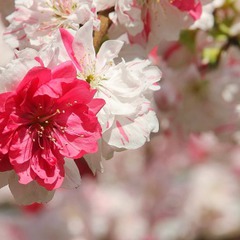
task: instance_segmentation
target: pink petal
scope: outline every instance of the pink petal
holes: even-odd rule
[[[41,178],[36,178],[36,180],[37,182],[48,190],[50,191],[58,188],[61,187],[62,184],[64,179],[65,172],[63,167],[63,163],[62,166],[60,163],[60,165],[55,167],[53,173],[52,171],[53,175],[52,176],[48,176],[48,177],[43,179]]]
[[[82,69],[77,60],[75,56],[75,54],[72,47],[74,37],[66,30],[62,28],[60,28],[60,32],[63,43],[69,56],[77,68],[81,71]]]
[[[202,13],[202,5],[199,1],[198,4],[193,8],[195,9],[190,10],[189,13],[191,16],[195,21],[199,19],[201,17]]]
[[[16,92],[24,95],[29,89],[31,87],[33,88],[32,84],[36,90],[37,86],[42,86],[40,85],[44,84],[51,79],[51,70],[43,67],[34,67],[26,74],[24,78],[20,83],[17,88]]]
[[[89,107],[92,113],[97,114],[106,103],[105,100],[97,98],[95,99],[93,99],[89,104],[88,102],[88,107]]]
[[[0,172],[3,172],[8,171],[13,169],[13,167],[10,162],[9,159],[8,155],[6,154],[4,154],[0,153]]]
[[[14,165],[14,169],[17,174],[19,177],[19,183],[23,184],[27,184],[31,182],[35,179],[36,175],[35,173],[31,171],[30,167],[29,162],[25,162],[27,163],[20,164],[16,164]]]
[[[17,131],[15,133],[12,139],[10,148],[9,152],[9,156],[11,164],[15,165],[17,162],[17,164],[21,164],[29,161],[32,157],[33,151],[32,153],[33,145],[33,141],[31,137],[28,132],[28,128],[22,127]]]
[[[67,61],[65,62],[64,62],[55,67],[52,71],[52,76],[53,80],[55,78],[75,78],[77,77],[77,73],[76,69],[73,64],[72,61]]]
[[[68,103],[72,104],[77,101],[77,103],[81,104],[87,104],[91,101],[92,101],[94,95],[96,91],[97,90],[92,90],[91,91],[90,86],[86,81],[78,80],[75,83],[74,81],[74,86],[69,85],[71,89],[67,89],[67,87],[64,88],[65,91],[62,97],[58,100],[58,104],[63,105],[61,104]]]

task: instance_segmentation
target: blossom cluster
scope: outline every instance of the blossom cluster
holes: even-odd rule
[[[240,96],[240,0],[87,0],[15,0],[15,8],[7,18],[8,22],[2,35],[5,42],[0,44],[0,48],[6,55],[0,59],[0,185],[0,207],[12,206],[6,184],[18,203],[27,205],[33,202],[47,202],[54,198],[48,205],[36,204],[21,208],[23,212],[16,211],[14,216],[0,212],[1,231],[5,239],[14,240],[20,236],[25,240],[86,239],[141,240],[225,240],[239,239],[240,233],[240,178]],[[82,183],[78,191],[69,191],[58,188],[76,188]]]
[[[209,31],[217,20],[222,32],[222,15],[214,16],[218,8],[225,8],[226,3],[222,0],[166,0],[156,1],[126,0],[109,1],[87,0],[15,0],[15,10],[5,18],[9,23],[3,34],[3,39],[10,49],[11,57],[0,69],[0,168],[1,186],[8,185],[17,202],[21,204],[29,204],[33,202],[47,202],[52,198],[57,188],[77,188],[81,181],[81,166],[86,163],[93,173],[102,172],[104,160],[111,159],[115,152],[139,148],[149,141],[152,133],[158,132],[159,124],[155,108],[158,108],[161,132],[180,131],[184,138],[193,133],[214,130],[218,137],[236,141],[238,114],[236,110],[237,98],[235,100],[238,68],[234,67],[238,56],[228,45],[229,41],[235,42],[238,31],[238,20],[225,27],[225,39],[218,37],[223,34]],[[223,66],[210,71],[207,67],[214,65]],[[162,70],[164,79],[160,91],[159,81],[162,77]],[[220,79],[217,88],[213,85],[216,78]],[[228,49],[226,56],[221,56],[224,49]],[[231,83],[224,79],[231,74]],[[218,97],[219,91],[223,95],[223,99]],[[155,91],[156,107],[153,96]],[[180,82],[178,76],[184,78]],[[206,98],[208,104],[203,104]],[[234,9],[240,6],[235,4]]]
[[[147,57],[147,50],[139,45],[142,56],[136,56],[130,51],[124,50],[131,46],[129,42],[117,37],[110,38],[110,25],[119,27],[117,22],[113,20],[113,15],[117,14],[114,18],[121,18],[121,12],[118,12],[119,7],[126,7],[126,3],[117,2],[109,5],[105,3],[96,1],[68,0],[47,0],[37,1],[15,0],[15,10],[7,18],[9,25],[3,34],[3,39],[10,47],[13,54],[10,60],[0,68],[0,74],[0,133],[1,137],[0,152],[0,167],[2,182],[1,186],[8,185],[17,201],[22,204],[29,204],[33,202],[47,202],[52,198],[56,189],[61,188],[75,188],[79,186],[81,179],[81,166],[86,162],[94,174],[98,171],[103,172],[102,160],[113,158],[114,152],[130,149],[137,149],[150,139],[150,133],[158,131],[159,125],[153,105],[153,92],[160,89],[158,82],[161,78],[161,72],[159,67],[153,65]],[[137,3],[138,7],[132,10],[138,12],[145,3]],[[188,13],[175,4],[169,6]],[[106,21],[110,22],[105,30],[104,26]],[[133,24],[137,25],[139,20],[135,20]],[[105,39],[108,34],[110,39]]]

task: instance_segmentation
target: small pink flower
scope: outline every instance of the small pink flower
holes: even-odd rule
[[[101,127],[96,116],[97,113],[104,104],[104,100],[100,99],[93,99],[96,90],[91,90],[87,82],[76,79],[76,71],[74,66],[69,62],[65,62],[58,66],[52,70],[44,67],[35,67],[29,71],[17,87],[15,91],[7,93],[0,94],[0,136],[1,140],[0,153],[8,157],[11,164],[18,175],[20,183],[26,184],[34,180],[47,189],[50,190],[60,187],[64,178],[64,157],[73,158],[79,158],[88,153],[92,153],[97,151],[97,141],[101,136]]]

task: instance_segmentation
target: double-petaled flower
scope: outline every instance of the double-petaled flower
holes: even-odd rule
[[[64,178],[64,157],[73,158],[73,159],[82,157],[85,153],[92,153],[97,151],[97,141],[101,136],[101,127],[96,116],[97,113],[105,103],[102,99],[93,99],[94,95],[96,91],[91,89],[87,82],[77,80],[75,67],[69,62],[65,62],[51,70],[44,67],[35,67],[29,71],[14,91],[0,94],[0,152],[2,156],[1,162],[4,163],[1,171],[9,170],[9,163],[18,175],[20,183],[25,184],[35,180],[39,184],[49,190],[55,189],[61,186]]]

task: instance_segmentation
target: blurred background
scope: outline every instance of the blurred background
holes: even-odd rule
[[[59,189],[49,204],[35,204],[28,206],[16,206],[8,187],[0,189],[0,240],[219,240],[240,240],[240,121],[239,117],[240,107],[240,35],[240,1],[214,1],[205,9],[202,21],[188,29],[183,31],[178,42],[166,42],[153,49],[148,57],[164,71],[160,91],[155,94],[155,101],[160,123],[160,132],[152,136],[152,140],[140,149],[115,154],[113,159],[104,163],[104,173],[93,176],[86,165],[82,171],[82,183],[78,190]],[[0,0],[0,12],[1,16],[0,37],[8,23],[4,18],[14,10],[14,1]],[[0,39],[0,65],[4,66],[13,56],[13,51]]]

